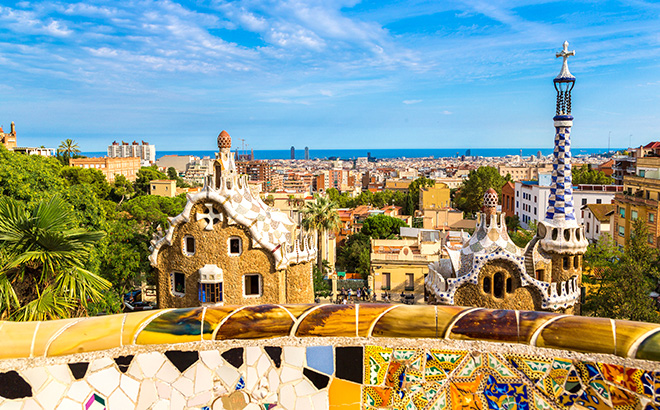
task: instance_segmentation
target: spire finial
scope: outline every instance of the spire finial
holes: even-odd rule
[[[556,53],[556,58],[563,57],[563,62],[561,70],[559,74],[555,79],[555,81],[560,80],[565,80],[570,79],[574,80],[575,78],[570,72],[568,68],[568,57],[575,56],[575,50],[569,51],[568,48],[569,44],[567,40],[563,44],[563,49],[559,52]]]

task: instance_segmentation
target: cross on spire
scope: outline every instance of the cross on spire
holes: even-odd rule
[[[573,56],[575,55],[575,51],[574,50],[570,51],[568,51],[568,45],[570,44],[566,40],[563,44],[563,50],[559,52],[556,53],[556,57],[559,58],[559,57],[563,57],[563,64],[565,65],[567,64],[567,60],[569,56]]]

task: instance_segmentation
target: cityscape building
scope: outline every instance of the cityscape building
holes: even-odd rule
[[[122,141],[120,145],[117,141],[113,141],[113,143],[107,147],[107,156],[113,158],[120,157],[124,158],[131,157],[136,157],[140,158],[143,164],[147,165],[156,163],[156,146],[148,143],[149,142],[142,141],[139,143],[135,141],[129,143]]]
[[[291,146],[290,151],[291,154],[290,157],[291,160],[295,160],[295,147],[293,146]]]
[[[6,148],[10,150],[14,149],[17,145],[16,133],[15,128],[15,124],[12,120],[10,127],[10,133],[5,133],[1,126],[0,129],[0,141]]]
[[[137,174],[140,169],[140,159],[136,157],[120,157],[116,158],[106,157],[91,157],[89,158],[73,158],[69,159],[69,165],[73,167],[78,167],[88,169],[96,169],[102,172],[109,183],[114,182],[116,175],[123,175],[128,181],[135,181],[137,177]]]
[[[307,160],[311,159],[309,157],[309,147],[306,146],[305,149],[304,159]]]

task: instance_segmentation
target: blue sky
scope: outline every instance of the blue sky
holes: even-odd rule
[[[225,128],[235,140],[242,137],[253,149],[322,148],[398,148],[551,147],[553,139],[554,90],[551,81],[562,65],[554,55],[565,39],[577,53],[568,63],[577,80],[573,95],[573,145],[577,147],[606,147],[610,131],[613,147],[642,144],[660,137],[660,4],[641,1],[453,1],[330,0],[316,1],[221,0],[175,1],[138,0],[67,2],[67,1],[0,1],[0,124],[7,130],[11,121],[16,123],[19,145],[56,147],[64,138],[74,138],[84,151],[101,151],[114,140],[147,140],[161,150],[215,149],[215,136]]]

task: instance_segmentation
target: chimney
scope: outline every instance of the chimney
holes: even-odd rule
[[[13,121],[11,123],[11,129],[10,133],[15,135],[15,125]]]

